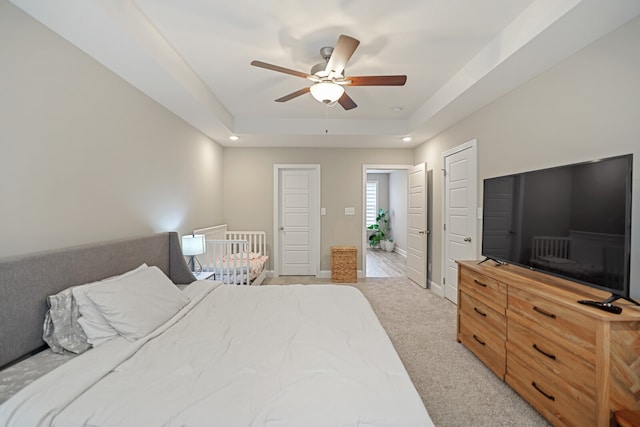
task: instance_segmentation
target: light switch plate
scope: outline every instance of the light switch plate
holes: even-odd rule
[[[321,210],[320,214],[322,215],[326,215],[326,208],[322,207],[324,208],[321,208]]]
[[[345,210],[345,215],[355,215],[355,208],[351,207],[346,207]]]

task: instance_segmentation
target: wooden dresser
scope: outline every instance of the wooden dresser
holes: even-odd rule
[[[614,411],[622,409],[640,409],[640,308],[619,300],[615,304],[623,307],[623,312],[618,315],[576,303],[579,299],[605,300],[610,294],[555,277],[510,265],[497,266],[491,261],[479,265],[477,261],[459,261],[457,340],[468,348],[499,377],[506,382],[555,426],[609,426]]]

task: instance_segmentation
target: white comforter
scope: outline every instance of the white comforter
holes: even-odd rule
[[[132,343],[117,338],[74,359],[27,387],[0,407],[0,426],[137,426],[297,426],[433,426],[426,410],[388,338],[365,298],[357,289],[345,286],[319,285],[270,286],[266,287],[220,286],[214,282],[201,281],[188,287],[192,301],[171,320],[146,337]]]

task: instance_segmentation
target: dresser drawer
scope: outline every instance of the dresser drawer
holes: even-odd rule
[[[512,355],[517,355],[518,359],[523,361],[529,368],[537,372],[542,372],[545,376],[565,382],[579,392],[588,397],[591,401],[595,401],[596,380],[594,363],[586,360],[577,355],[567,348],[561,338],[547,333],[536,324],[526,318],[516,315],[511,315],[511,311],[509,315],[507,349],[507,366]]]
[[[593,400],[561,381],[547,377],[529,366],[515,355],[510,354],[507,363],[507,372],[505,378],[506,382],[555,426],[565,426],[580,427],[596,425],[596,406]]]
[[[574,309],[559,304],[555,301],[547,299],[532,292],[510,286],[508,300],[509,311],[529,319],[543,331],[549,331],[561,337],[565,346],[569,346],[576,352],[581,355],[590,362],[594,362],[597,322],[594,318],[589,317]]]
[[[470,350],[499,377],[504,380],[506,365],[506,353],[504,340],[498,337],[485,325],[478,322],[475,318],[464,313],[459,313],[459,323],[458,340]]]
[[[487,305],[491,307],[495,310],[504,314],[507,303],[507,285],[501,282],[472,270],[461,267],[458,286],[460,291],[468,294]]]
[[[478,300],[465,292],[461,292],[459,301],[458,302],[458,310],[470,318],[474,318],[478,323],[483,324],[488,328],[498,337],[505,341],[507,328],[506,323],[506,318],[503,312],[499,312],[495,310],[488,305]]]

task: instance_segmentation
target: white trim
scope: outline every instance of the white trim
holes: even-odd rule
[[[472,174],[474,178],[474,187],[471,196],[474,209],[472,213],[475,218],[478,205],[477,201],[478,197],[478,158],[477,139],[473,139],[469,141],[442,153],[441,162],[443,171],[446,166],[446,157],[471,148],[471,153],[473,157],[472,168]],[[441,244],[442,252],[441,269],[441,278],[446,277],[447,261],[446,238],[447,234],[443,229],[446,219],[446,179],[442,179],[442,221],[441,230],[443,230]],[[478,244],[477,246],[478,231],[477,220],[471,234],[475,236],[476,243],[473,247],[473,259],[477,259],[478,255]],[[443,297],[445,294],[444,284],[437,284],[432,281],[433,290]]]
[[[404,249],[398,248],[396,245],[393,252],[394,252],[406,258],[407,256],[407,251]]]
[[[315,261],[315,270],[314,274],[317,278],[320,273],[321,251],[321,222],[320,217],[321,195],[321,166],[318,164],[274,164],[274,180],[273,207],[274,205],[273,218],[274,247],[273,254],[273,277],[279,277],[280,273],[279,246],[280,248],[279,235],[279,210],[280,206],[279,199],[279,195],[280,183],[279,178],[281,170],[294,169],[306,169],[315,172],[315,178],[312,184],[312,206],[310,218],[310,223],[312,247],[312,256]]]
[[[367,171],[370,169],[393,170],[403,170],[407,171],[413,166],[409,165],[391,165],[369,164],[363,164],[362,175],[362,211],[362,225],[366,224],[366,193]],[[368,244],[366,226],[362,226],[362,230],[361,253],[362,277],[366,277],[366,255],[364,252],[366,249]]]
[[[430,279],[429,284],[429,288],[434,294],[444,298],[444,286]]]

